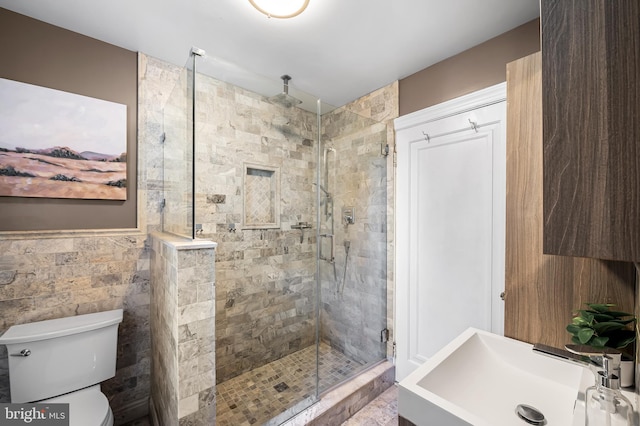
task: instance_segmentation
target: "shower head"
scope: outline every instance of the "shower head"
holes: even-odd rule
[[[288,75],[284,75],[280,77],[283,81],[284,85],[282,93],[272,96],[268,98],[269,102],[289,108],[297,105],[301,103],[302,101],[288,94],[288,83],[292,78]]]

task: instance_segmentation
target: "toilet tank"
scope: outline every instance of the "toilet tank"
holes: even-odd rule
[[[13,403],[31,402],[53,397],[99,383],[114,376],[117,352],[117,334],[118,326],[123,317],[123,309],[37,322],[12,326],[0,337],[0,344],[6,345],[8,353],[11,399]]]

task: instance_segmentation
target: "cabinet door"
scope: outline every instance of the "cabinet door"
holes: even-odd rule
[[[505,336],[533,343],[544,343],[552,346],[561,347],[570,342],[570,334],[564,329],[571,320],[573,311],[582,308],[586,302],[615,303],[622,311],[633,312],[635,304],[635,269],[631,263],[577,257],[546,255],[542,254],[542,169],[543,163],[541,85],[540,53],[507,64],[507,169],[505,287]]]
[[[640,82],[640,6],[638,0],[541,0],[544,169],[544,253],[617,260],[640,261]]]

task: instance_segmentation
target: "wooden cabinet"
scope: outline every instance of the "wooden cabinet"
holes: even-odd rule
[[[538,342],[560,347],[569,342],[571,337],[565,328],[570,321],[574,310],[582,307],[585,302],[605,302],[616,303],[622,311],[634,312],[635,300],[635,267],[630,263],[564,256],[544,255],[542,249],[543,239],[542,199],[543,195],[542,91],[540,53],[507,64],[507,170],[505,288],[505,336],[533,343]]]
[[[634,0],[541,0],[544,169],[544,253],[630,261],[640,261],[640,1]]]

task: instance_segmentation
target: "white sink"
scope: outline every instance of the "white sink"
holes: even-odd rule
[[[530,344],[471,328],[455,339],[406,378],[399,383],[398,409],[399,415],[419,426],[425,425],[450,426],[466,425],[483,426],[515,426],[528,424],[516,415],[516,407],[521,403],[537,408],[545,417],[547,426],[566,426],[574,424],[574,408],[584,375],[593,375],[588,369],[573,364],[534,353]]]

